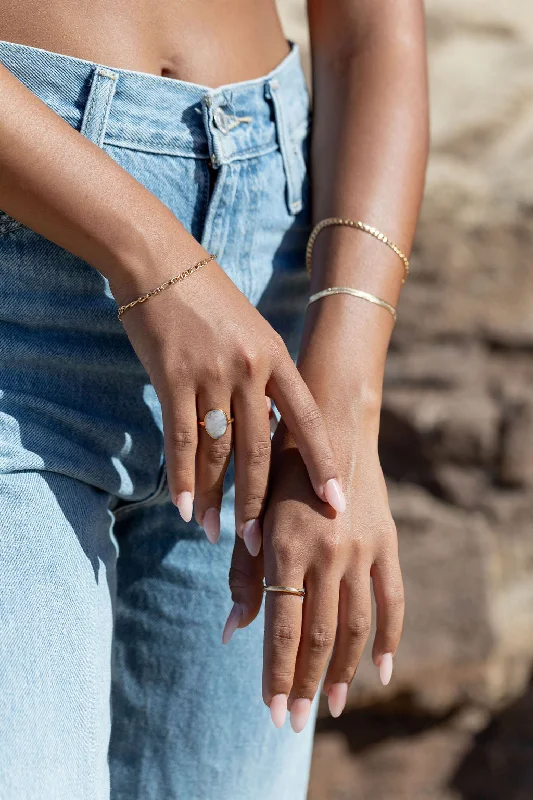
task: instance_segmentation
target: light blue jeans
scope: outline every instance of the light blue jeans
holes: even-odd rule
[[[116,306],[105,278],[94,268],[0,212],[0,800],[252,800],[302,800],[306,795],[314,719],[301,734],[275,729],[261,698],[263,615],[223,647],[221,632],[231,605],[228,577],[234,534],[232,470],[227,477],[220,542],[214,547],[195,523],[184,524],[169,499],[163,451],[161,410],[155,393],[116,316]],[[294,355],[300,338],[307,289],[303,252],[310,223],[307,169],[309,101],[296,46],[268,77],[214,89],[139,72],[117,69],[23,45],[0,42],[0,60],[36,95],[161,199],[218,261],[239,288],[283,336]]]

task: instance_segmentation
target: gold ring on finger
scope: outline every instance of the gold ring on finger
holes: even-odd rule
[[[203,420],[199,420],[198,424],[204,427],[207,434],[213,439],[219,439],[225,434],[229,424],[233,422],[234,418],[229,416],[223,409],[210,409],[205,415]]]
[[[272,585],[264,584],[263,588],[263,592],[267,592],[267,591],[280,593],[291,594],[303,597],[305,594],[305,589],[303,588],[300,589],[291,587],[276,585]]]

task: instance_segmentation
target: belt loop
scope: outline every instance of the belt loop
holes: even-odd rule
[[[302,193],[302,176],[290,129],[288,125],[278,80],[272,77],[265,85],[266,96],[272,99],[279,146],[281,154],[286,178],[287,190],[287,205],[290,213],[295,215],[301,211],[303,206]]]
[[[112,99],[115,93],[119,74],[104,67],[97,66],[94,71],[90,90],[84,113],[80,133],[102,148]]]

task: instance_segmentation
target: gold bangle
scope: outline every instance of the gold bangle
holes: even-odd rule
[[[136,299],[127,304],[120,306],[117,313],[118,318],[121,322],[124,313],[138,304],[143,303],[152,297],[167,289],[171,286],[183,280],[198,270],[206,265],[217,257],[214,253],[207,258],[197,262],[193,265],[179,274],[164,282],[154,289],[140,296]]]
[[[315,241],[318,235],[325,227],[332,226],[345,226],[355,228],[367,233],[385,244],[401,259],[404,265],[404,276],[401,283],[404,283],[409,273],[409,261],[405,254],[384,234],[375,228],[363,222],[347,218],[347,219],[333,217],[321,220],[313,229],[309,237],[306,250],[306,267],[309,274],[311,274],[312,252]]]
[[[330,295],[343,294],[347,294],[364,300],[384,308],[391,314],[395,323],[397,318],[397,311],[391,304],[380,298],[367,292],[349,287],[329,287],[310,296],[306,307],[319,300]]]

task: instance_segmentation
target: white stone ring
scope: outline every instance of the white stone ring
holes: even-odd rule
[[[224,410],[220,409],[212,409],[206,413],[203,420],[199,420],[198,424],[204,427],[208,435],[213,439],[219,439],[225,434],[229,424],[233,422],[234,418],[228,416]]]

